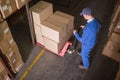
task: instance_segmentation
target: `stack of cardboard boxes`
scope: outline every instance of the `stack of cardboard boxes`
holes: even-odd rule
[[[120,63],[120,0],[116,0],[118,1],[113,12],[113,14],[111,18],[111,24],[109,28],[108,40],[102,53],[103,54],[106,56],[107,56],[116,61]],[[117,75],[115,80],[120,80],[120,69]]]
[[[103,50],[103,54],[110,57],[115,60],[119,62],[120,62],[120,7],[119,3],[120,5],[120,0],[118,0],[118,1],[114,9],[113,16],[112,14],[111,20],[111,24],[109,28],[108,41],[106,45],[105,44],[105,49]]]
[[[42,45],[46,48],[54,53],[58,54],[65,44],[67,40],[68,41],[72,34],[74,23],[74,17],[65,13],[58,11],[57,10],[54,14],[53,11],[53,5],[50,3],[43,1],[41,1],[39,2],[30,8],[30,10],[32,14],[34,29],[36,38],[36,42]]]
[[[3,19],[7,18],[9,16],[16,11],[18,10],[16,9],[19,9],[24,6],[28,1],[29,3],[29,0],[0,0],[0,14],[1,14]]]
[[[5,68],[1,61],[0,62],[0,80],[12,80],[9,76],[9,74],[7,70]]]
[[[5,21],[1,23],[0,24],[0,49],[5,57],[8,61],[8,63],[10,66],[13,72],[16,73],[21,69],[24,64],[24,63],[20,54],[18,47],[16,43],[13,39],[12,35],[9,29],[8,25],[6,21]]]

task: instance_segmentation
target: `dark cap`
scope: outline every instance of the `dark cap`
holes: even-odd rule
[[[84,15],[91,15],[92,12],[90,8],[84,8],[80,14],[81,16]]]

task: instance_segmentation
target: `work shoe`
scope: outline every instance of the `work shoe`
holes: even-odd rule
[[[88,69],[83,66],[84,65],[79,65],[79,68],[87,70]]]

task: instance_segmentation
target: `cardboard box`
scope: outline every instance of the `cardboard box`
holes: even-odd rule
[[[114,32],[119,33],[120,33],[120,20],[119,20],[116,27],[115,26]]]
[[[65,44],[65,40],[64,39],[61,41],[59,43],[46,37],[44,37],[45,44],[45,48],[46,48],[52,52],[58,54]]]
[[[115,44],[117,45],[120,44],[120,34],[114,33],[112,33],[109,39],[111,41]]]
[[[67,28],[67,24],[70,22],[68,20],[62,17],[58,16],[54,14],[53,14],[47,18],[46,21],[59,27],[63,29],[63,33],[65,37],[66,36]],[[62,20],[62,21],[61,22],[61,20]]]
[[[72,34],[74,27],[74,16],[68,14],[60,11],[56,11],[54,14],[65,18],[69,20],[69,22],[67,28],[67,33],[69,39],[72,35]]]
[[[16,5],[14,0],[7,0],[3,2],[0,4],[0,11],[4,19],[8,17],[10,15],[17,10]]]
[[[13,80],[11,79],[10,78],[8,75],[8,72],[4,69],[0,74],[0,79],[3,80]]]
[[[110,37],[109,36],[109,40],[106,45],[102,53],[103,54],[113,59],[114,60],[118,61],[119,63],[120,61],[120,35],[115,33],[112,33]]]
[[[16,43],[15,43],[11,45],[11,48],[10,48],[8,53],[6,54],[5,55],[11,64],[12,64],[16,63],[14,62],[22,58]]]
[[[25,4],[29,2],[29,0],[15,0],[17,8],[19,9],[25,5]]]
[[[54,14],[65,18],[68,19],[69,19],[68,32],[69,34],[70,32],[69,31],[73,30],[74,28],[74,16],[68,14],[60,11],[56,11]]]
[[[109,57],[114,60],[119,62],[120,64],[120,54],[119,50],[120,48],[120,44],[117,45],[112,42],[113,41],[108,41],[102,53],[103,54],[108,57]]]
[[[1,42],[1,39],[5,38],[6,39],[9,41],[14,38],[12,36],[12,35],[8,26],[6,22],[5,23],[3,22],[4,25],[0,25],[1,26],[0,29],[1,36],[0,37],[2,37],[0,40]]]
[[[44,36],[57,42],[59,42],[63,39],[64,35],[63,29],[60,27],[56,25],[50,23],[46,21],[44,21],[41,23],[41,27],[43,36]]]
[[[14,52],[11,48],[10,51],[6,54],[5,55],[8,60],[10,63],[14,63],[15,55],[14,57]]]
[[[4,38],[0,41],[0,48],[3,54],[6,54],[9,50],[11,46],[9,42]]]
[[[40,25],[42,21],[43,21],[49,16],[52,14],[53,14],[53,5],[50,3],[43,1],[41,1],[39,2],[30,8],[30,11],[32,11],[32,15],[34,24]]]
[[[22,58],[18,47],[16,43],[14,42],[15,43],[11,45],[11,49],[13,50],[15,58],[18,60]]]
[[[0,60],[0,73],[5,69],[2,63],[1,62]]]
[[[11,80],[9,76],[8,77],[8,73],[1,62],[0,63],[0,80]]]
[[[0,0],[0,4],[5,1],[6,0]]]
[[[15,71],[17,72],[21,71],[20,70],[24,65],[24,63],[22,59],[19,59],[15,65]]]
[[[19,71],[24,65],[24,63],[22,59],[18,59],[17,61],[16,59],[14,63],[9,63],[10,66],[13,72],[15,73],[19,72]]]
[[[34,24],[34,28],[35,32],[36,42],[40,43],[40,44],[44,45],[43,34],[42,36],[41,26],[36,24]]]

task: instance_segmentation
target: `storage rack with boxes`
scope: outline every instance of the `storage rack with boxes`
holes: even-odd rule
[[[13,37],[9,28],[9,26],[6,19],[8,17],[14,13],[25,5],[26,5],[26,10],[28,10],[28,5],[27,5],[30,0],[0,0],[0,52],[1,50],[0,56],[0,60],[4,61],[2,62],[0,62],[0,72],[1,70],[0,75],[1,73],[0,78],[2,80],[13,80],[15,76],[15,74],[19,72],[22,67],[23,67],[24,63],[22,59],[22,57],[19,51],[19,49],[16,42],[14,41]],[[5,68],[1,65],[6,65],[6,67]]]
[[[55,11],[55,13],[53,13],[53,5],[50,3],[43,1],[41,1],[39,2],[30,8],[30,12],[32,16],[32,20],[33,20],[32,22],[34,26],[34,30],[35,34],[36,43],[41,45],[47,49],[48,50],[58,55],[59,55],[60,51],[61,51],[65,44],[70,38],[72,34],[72,31],[74,27],[74,18],[73,16],[63,12],[59,11]]]
[[[1,57],[0,58],[0,80],[13,80],[14,79],[12,75],[5,64]]]
[[[106,57],[107,56],[116,61],[119,62],[119,66],[120,64],[120,0],[118,0],[113,12],[111,19],[111,23],[109,28],[108,39],[108,40],[103,50],[102,55],[103,53]],[[120,68],[119,70],[115,80],[120,80]]]

